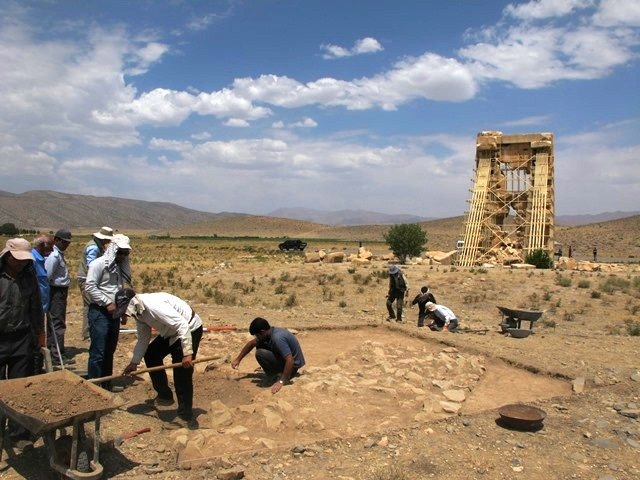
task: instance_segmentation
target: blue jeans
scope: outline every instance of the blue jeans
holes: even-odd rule
[[[89,357],[87,370],[89,379],[113,375],[113,359],[116,349],[119,337],[120,323],[118,319],[112,319],[106,308],[91,303],[89,307],[88,317],[90,336],[91,341],[89,351]],[[110,382],[103,382],[102,387],[110,389]]]

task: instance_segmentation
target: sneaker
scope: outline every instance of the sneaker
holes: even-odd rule
[[[170,406],[174,404],[174,402],[173,398],[164,398],[159,396],[155,397],[156,398],[146,400],[145,403],[155,406]]]
[[[386,321],[391,322],[395,320],[395,317],[392,317],[390,316],[386,318]]]

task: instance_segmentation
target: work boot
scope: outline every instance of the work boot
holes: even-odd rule
[[[165,398],[158,396],[154,397],[156,398],[146,400],[145,403],[155,406],[170,406],[174,404],[174,402],[173,398]]]

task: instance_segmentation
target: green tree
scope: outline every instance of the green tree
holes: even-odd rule
[[[542,249],[538,249],[533,251],[526,255],[525,262],[532,265],[535,265],[537,269],[551,269],[553,266],[553,261],[551,257],[547,251]]]
[[[402,224],[398,225],[393,225],[388,232],[384,234],[384,239],[396,257],[404,264],[408,256],[419,256],[422,252],[427,242],[426,232],[423,231],[419,224]]]
[[[15,224],[11,223],[5,223],[0,226],[0,234],[7,235],[15,235],[19,233],[19,231]]]

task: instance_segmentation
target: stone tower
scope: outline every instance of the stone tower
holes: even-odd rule
[[[464,244],[458,254],[457,264],[461,266],[472,266],[487,262],[504,263],[523,262],[529,252],[543,248],[551,257],[554,252],[554,170],[553,133],[543,133],[504,135],[500,132],[480,132],[477,137],[475,165],[475,179],[469,209],[465,216]]]

